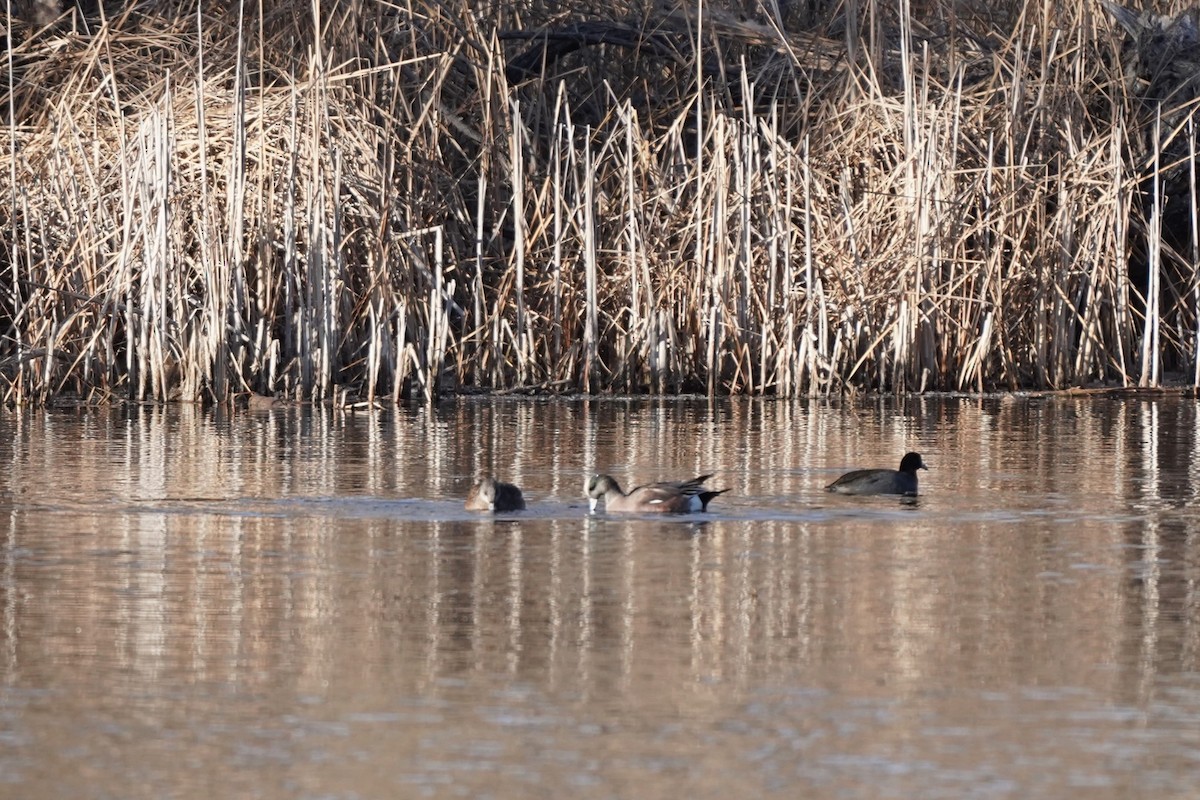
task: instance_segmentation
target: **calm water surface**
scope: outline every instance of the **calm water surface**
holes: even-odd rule
[[[187,408],[2,415],[0,502],[8,519],[0,534],[0,798],[742,798],[1088,798],[1194,797],[1200,781],[1200,422],[1194,400],[925,399],[853,406],[753,401],[464,401],[429,411],[346,416],[292,407],[222,416]],[[714,472],[713,484],[730,488],[706,514],[667,519],[589,517],[581,486],[598,469],[627,483]],[[821,487],[849,467],[895,465],[907,449],[921,450],[929,466],[918,502],[830,496]],[[463,511],[460,501],[475,476],[493,471],[524,486],[530,510],[493,519]]]

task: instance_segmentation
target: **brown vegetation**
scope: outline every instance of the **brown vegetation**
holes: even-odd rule
[[[302,400],[393,400],[462,389],[821,394],[859,388],[893,391],[1160,384],[1169,371],[1195,376],[1198,315],[1194,104],[1186,75],[1165,76],[1148,54],[1189,47],[1185,25],[1079,0],[1073,3],[855,2],[712,7],[517,3],[483,8],[447,1],[440,4],[325,3],[246,6],[128,3],[117,16],[68,14],[46,28],[14,18],[2,88],[7,140],[0,156],[0,393],[9,404],[61,399],[218,400],[251,391]]]

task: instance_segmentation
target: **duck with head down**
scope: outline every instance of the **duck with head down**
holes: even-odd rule
[[[465,510],[476,511],[507,512],[525,509],[525,503],[520,489],[515,485],[498,481],[490,476],[474,484],[469,493],[465,502]]]
[[[686,481],[653,483],[637,487],[627,493],[623,492],[616,480],[609,475],[599,474],[591,477],[586,484],[585,493],[589,499],[590,509],[594,513],[600,501],[604,501],[606,512],[619,513],[683,513],[705,511],[709,501],[728,490],[708,490],[701,485],[712,475],[702,475]]]

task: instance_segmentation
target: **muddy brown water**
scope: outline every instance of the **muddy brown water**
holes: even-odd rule
[[[434,410],[346,415],[293,407],[223,415],[187,408],[2,415],[0,528],[0,796],[18,798],[734,798],[1062,798],[1193,797],[1200,780],[1200,434],[1194,400],[923,398],[850,405],[746,400],[488,400],[451,402]],[[599,469],[626,483],[715,472],[712,485],[729,488],[706,514],[665,518],[589,516],[582,486]],[[911,448],[929,463],[918,501],[831,496],[821,487],[850,467],[892,466]],[[528,511],[494,517],[465,512],[460,502],[475,475],[491,471],[524,487]]]

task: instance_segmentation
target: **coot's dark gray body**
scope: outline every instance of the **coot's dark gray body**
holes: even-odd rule
[[[883,494],[916,495],[918,491],[917,469],[928,469],[917,452],[909,452],[902,458],[899,470],[883,469],[866,469],[853,471],[843,475],[825,488],[831,492],[853,495],[876,495]]]

